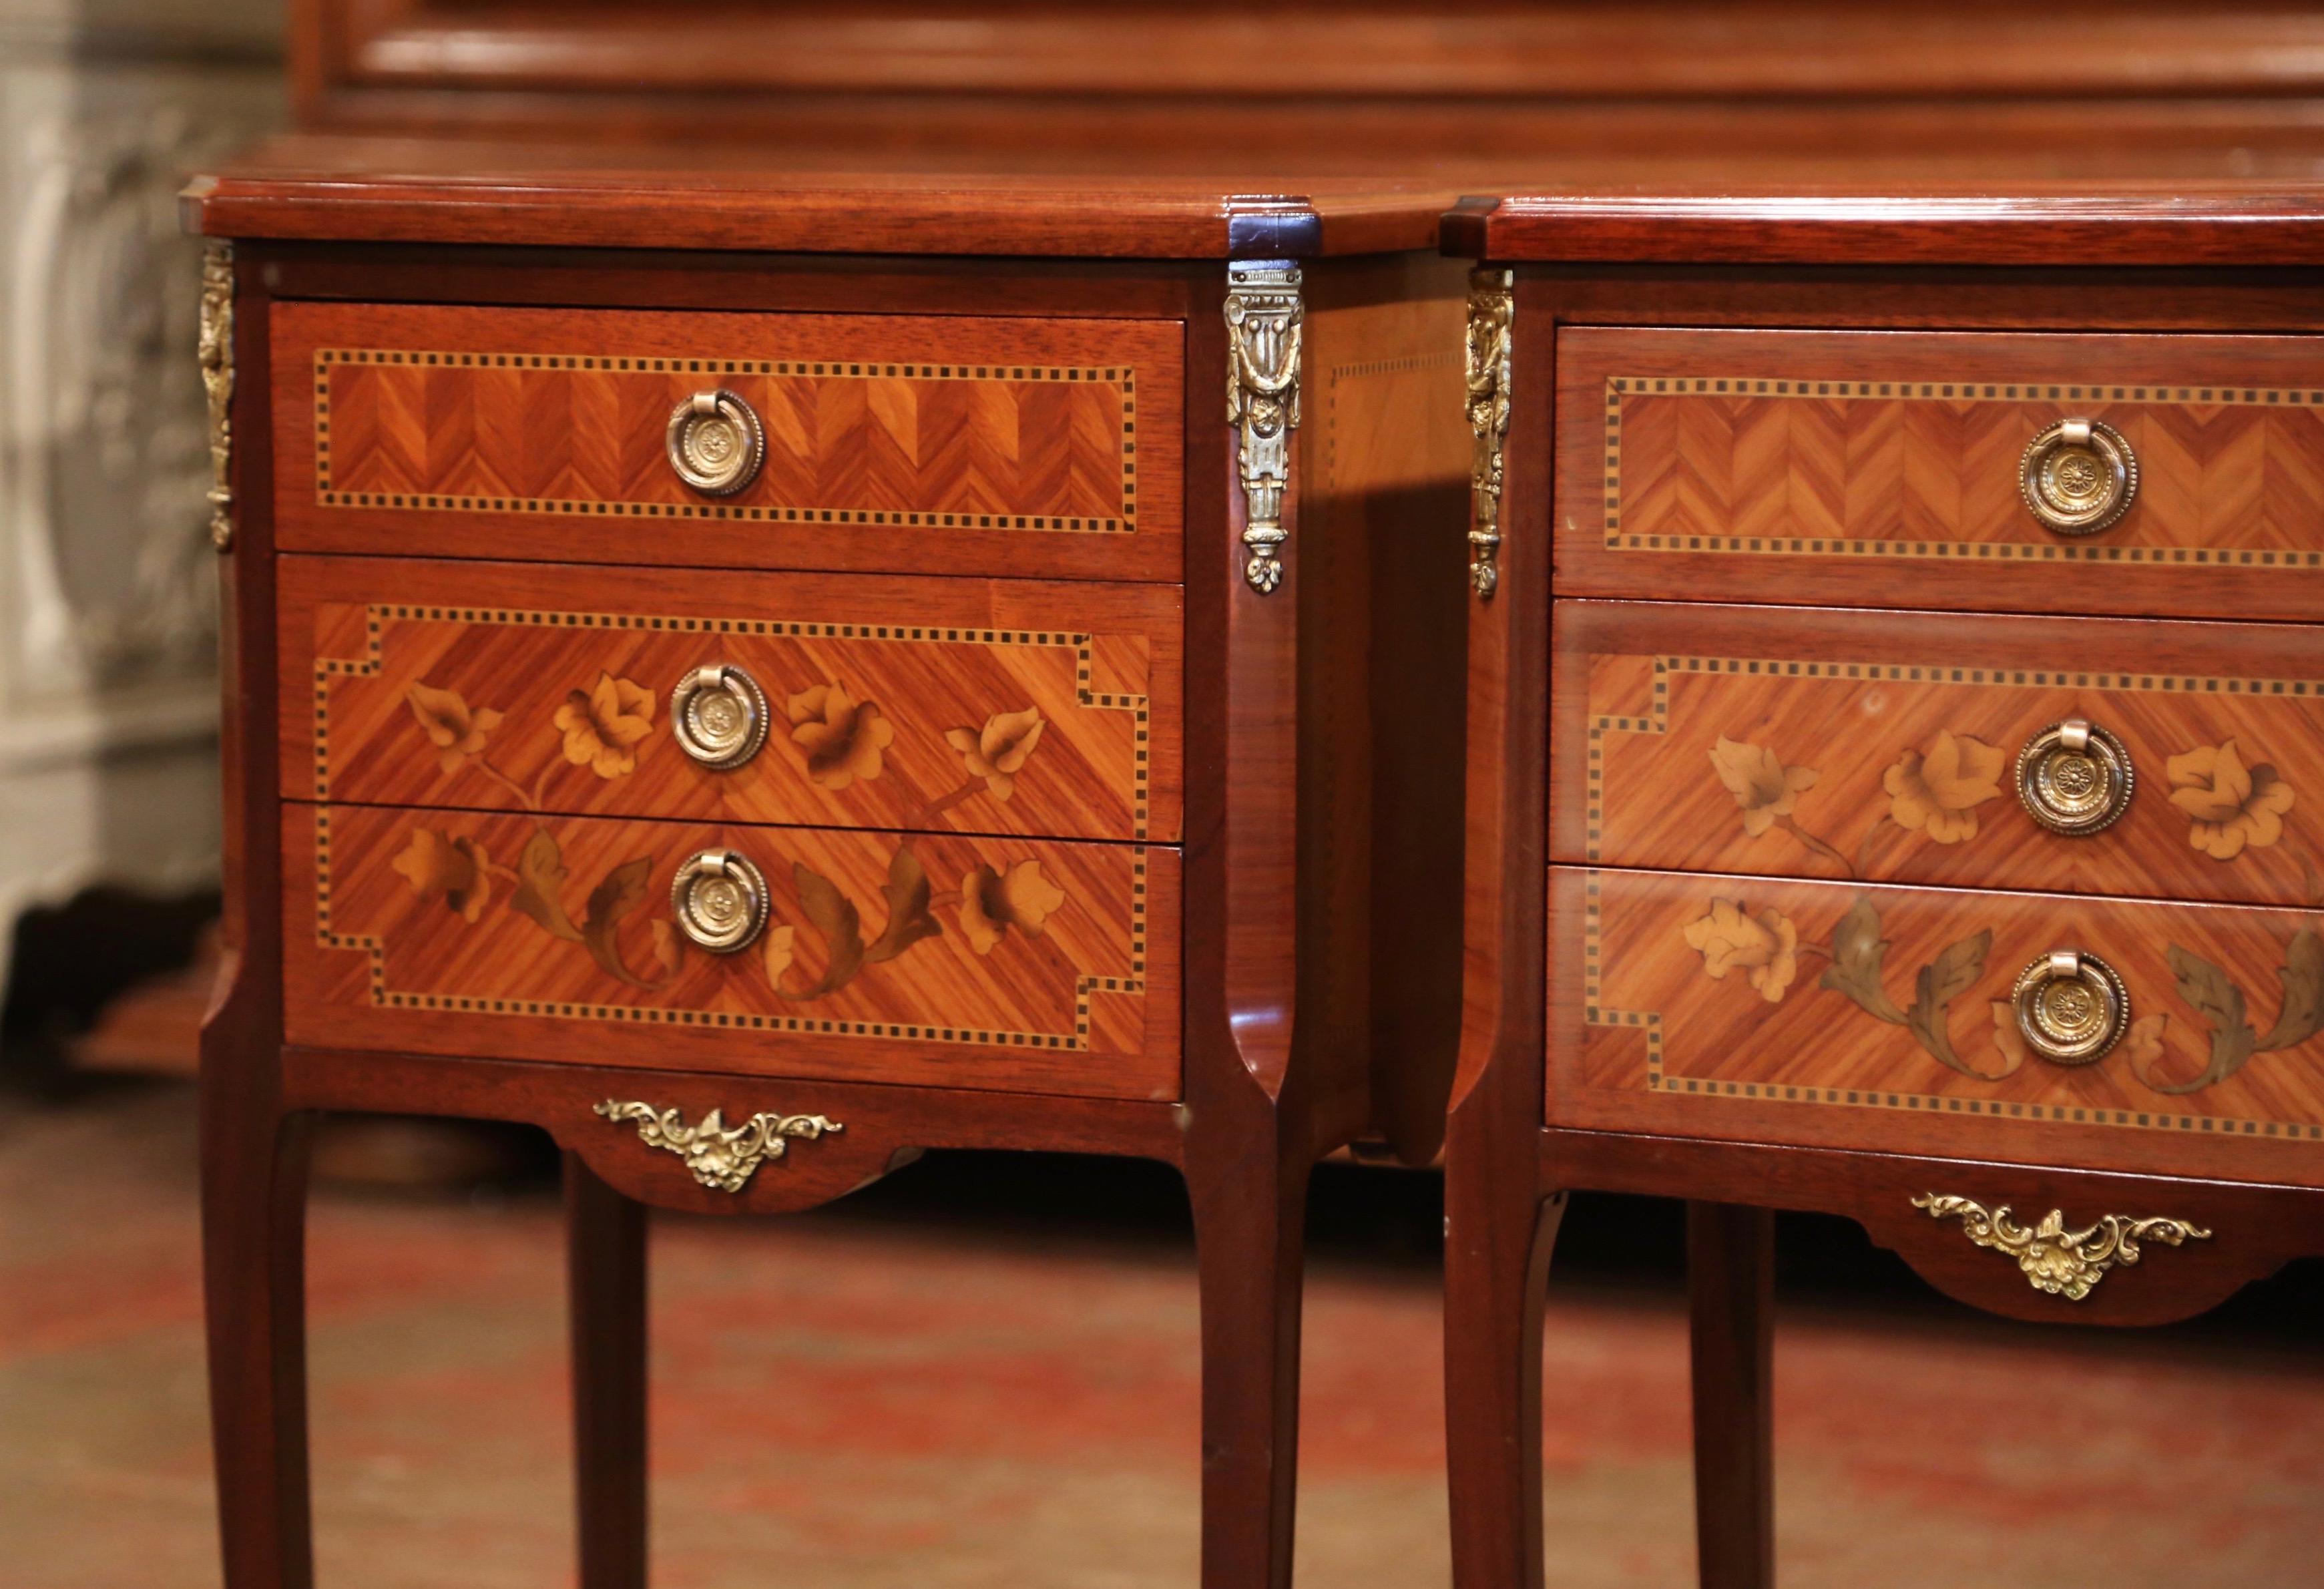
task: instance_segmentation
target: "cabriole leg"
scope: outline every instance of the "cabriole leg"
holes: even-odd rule
[[[1489,1177],[1462,1173],[1456,1147],[1446,1190],[1445,1341],[1450,1498],[1455,1589],[1538,1589],[1544,1582],[1541,1447],[1543,1308],[1548,1261],[1567,1200],[1562,1194],[1545,1198],[1532,1183],[1497,1186]]]
[[[309,1589],[313,1579],[307,1445],[303,1251],[309,1122],[229,1096],[211,1079],[221,1067],[206,1064],[201,1120],[205,1292],[211,1411],[225,1589]]]
[[[1774,1573],[1772,1415],[1772,1290],[1773,1213],[1763,1208],[1692,1202],[1687,1205],[1696,1516],[1701,1589],[1773,1589]]]
[[[648,1531],[646,1209],[599,1179],[577,1155],[567,1152],[564,1159],[580,1589],[646,1589]]]

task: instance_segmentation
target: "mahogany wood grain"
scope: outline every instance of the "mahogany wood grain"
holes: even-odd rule
[[[1540,1438],[1543,1287],[1564,1198],[1543,1196],[1536,1122],[1543,1118],[1544,1067],[1537,1061],[1545,1016],[1545,890],[1528,883],[1545,863],[1545,694],[1537,682],[1549,677],[1551,548],[1546,537],[1511,532],[1547,520],[1551,478],[1549,448],[1512,444],[1507,450],[1499,587],[1489,600],[1462,593],[1468,605],[1462,1024],[1458,1066],[1449,1103],[1445,1147],[1445,1364],[1450,1501],[1454,1581],[1459,1589],[1539,1589],[1544,1580]],[[1520,303],[1512,344],[1512,407],[1545,439],[1554,395],[1554,337],[1536,328]]]
[[[1181,331],[1176,324],[966,316],[862,316],[701,314],[301,303],[284,306],[275,344],[277,388],[313,392],[313,401],[277,405],[278,510],[285,550],[1165,579],[1179,577]],[[667,462],[665,435],[673,406],[711,386],[733,390],[761,416],[766,459],[752,485],[727,498],[695,493]]]
[[[1268,51],[1250,51],[1246,14],[1228,4],[1120,4],[1095,13],[1061,5],[803,4],[771,13],[724,8],[675,14],[639,2],[549,12],[514,4],[448,4],[444,0],[300,0],[292,7],[301,94],[404,85],[477,95],[521,89],[567,93],[581,104],[656,90],[699,97],[962,92],[1009,95],[1290,98],[1553,96],[1587,99],[1831,96],[2045,97],[2296,94],[2320,87],[2311,57],[2324,38],[2313,17],[2257,4],[2118,8],[2103,25],[1977,0],[1934,12],[1864,11],[1835,4],[1598,6],[1552,3],[1518,11],[1478,5],[1289,9],[1269,18]],[[1301,62],[1296,78],[1269,69],[1277,59]]]
[[[281,793],[295,799],[1172,842],[1180,831],[1183,598],[1176,587],[724,572],[714,577],[668,569],[293,556],[281,562]],[[706,768],[677,744],[669,714],[672,688],[702,666],[740,667],[768,697],[768,743],[743,766]],[[595,754],[604,681],[632,741]],[[1027,753],[1009,773],[984,757],[988,734],[995,755]]]
[[[1905,1154],[1700,1141],[1655,1135],[1554,1129],[1537,1134],[1543,1185],[1729,1202],[1777,1209],[1846,1209],[1878,1244],[1894,1251],[1936,1289],[1969,1306],[2027,1322],[2131,1326],[2167,1324],[2201,1313],[2296,1257],[2324,1252],[2324,1199],[2310,1188],[2010,1165],[1920,1151]],[[2006,1205],[2026,1224],[2061,1209],[2070,1228],[2094,1224],[2103,1214],[2181,1218],[2212,1233],[2175,1246],[2149,1240],[2135,1264],[2117,1264],[2080,1300],[2034,1289],[2012,1256],[1973,1244],[1957,1219],[1935,1219],[1911,1200],[1930,1192],[1970,1196],[1989,1208]]]
[[[1404,1162],[1426,1163],[1438,1152],[1457,1038],[1458,942],[1443,926],[1458,913],[1461,717],[1444,708],[1440,687],[1461,665],[1468,434],[1462,418],[1462,326],[1466,273],[1449,261],[1410,259],[1330,273],[1309,295],[1299,469],[1305,472],[1297,587],[1301,622],[1299,714],[1301,1041],[1370,1058],[1370,1124]]]
[[[202,1029],[199,1111],[206,1339],[224,1574],[235,1589],[308,1589],[312,1581],[306,1408],[303,1243],[309,1131],[286,1098],[275,1060],[281,1028],[279,851],[276,827],[274,716],[266,703],[275,671],[274,586],[271,543],[267,295],[264,281],[245,268],[235,273],[235,360],[242,371],[229,412],[235,433],[247,439],[232,461],[236,538],[221,568],[222,763],[226,800],[223,847],[226,893],[218,981]]]
[[[604,1185],[577,1153],[563,1154],[579,1589],[646,1589],[648,1583],[648,1309],[646,1208]]]
[[[768,1215],[800,1212],[829,1203],[909,1162],[924,1150],[952,1149],[1116,1154],[1185,1167],[1188,1135],[1184,1107],[1157,1102],[1009,1093],[954,1086],[903,1086],[862,1081],[765,1078],[700,1070],[641,1070],[623,1056],[615,1063],[475,1060],[377,1049],[367,1050],[290,1047],[281,1053],[284,1095],[290,1106],[518,1121],[538,1125],[613,1192],[635,1203],[689,1214]],[[641,1141],[635,1122],[607,1121],[594,1107],[607,1099],[646,1102],[696,1122],[715,1109],[732,1124],[761,1111],[823,1113],[844,1128],[810,1141],[798,1141],[733,1194],[700,1184],[679,1156]]]
[[[1282,171],[1247,160],[1217,161],[1218,175],[1186,174],[1183,162],[1107,162],[1095,171],[1060,171],[1019,158],[974,170],[868,167],[860,147],[836,160],[752,145],[688,144],[633,152],[419,139],[384,143],[291,138],[246,152],[222,173],[197,178],[182,194],[185,226],[200,235],[259,239],[1007,257],[1157,259],[1356,255],[1434,248],[1439,215],[1457,196],[1457,183],[1425,171],[1315,175],[1286,192]],[[1250,245],[1254,216],[1275,244]]]
[[[1643,868],[2306,906],[2324,903],[2324,862],[2306,791],[2324,789],[2324,656],[2311,630],[2292,626],[1577,601],[1559,602],[1554,624],[1551,847],[1555,861]],[[2074,837],[2044,829],[2019,801],[2014,766],[2022,747],[2050,725],[2078,716],[2116,734],[2135,771],[2129,808],[2107,828]]]
[[[1671,577],[1714,568],[1725,594],[1760,600],[2312,617],[2324,609],[2324,402],[2310,338],[1578,329],[1560,337],[1565,420],[1558,440],[1562,484],[1556,513],[1561,592],[1654,596],[1693,594]],[[2061,536],[2037,522],[2020,496],[2019,457],[2037,433],[2068,416],[2098,420],[2120,430],[2137,457],[2136,494],[2119,522],[2088,536]]]
[[[2165,185],[2140,180],[2043,180],[2044,172],[2006,174],[2006,162],[1989,159],[1986,171],[1880,184],[1878,176],[1830,160],[1805,182],[1718,185],[1702,171],[1644,189],[1612,181],[1505,197],[1463,208],[1447,226],[1446,245],[1462,255],[1504,262],[1826,265],[2310,265],[2324,260],[2324,205],[2310,184],[2296,178],[2272,186],[2227,174]]]
[[[289,806],[284,812],[287,1032],[290,1041],[567,1060],[605,1058],[643,1066],[1167,1099],[1178,1097],[1178,854],[1167,848],[961,836],[478,814],[394,808]],[[760,869],[770,892],[766,928],[752,947],[730,956],[696,950],[670,926],[672,876],[687,856],[731,848]]]
[[[1698,1581],[1702,1589],[1773,1589],[1775,1575],[1773,1410],[1773,1214],[1762,1206],[1690,1201],[1686,1212]]]

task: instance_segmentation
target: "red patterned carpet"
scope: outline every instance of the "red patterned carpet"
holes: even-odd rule
[[[846,1589],[1191,1589],[1195,1567],[1195,1316],[1188,1252],[1163,1181],[1081,1178],[1070,1163],[994,1172],[1021,1187],[1055,1175],[1082,1214],[1040,1223],[955,1193],[976,1175],[927,1163],[938,1196],[894,1185],[853,1213],[785,1222],[660,1221],[654,1236],[656,1582],[663,1589],[796,1584]],[[1985,1322],[1909,1291],[1866,1299],[1825,1290],[1787,1314],[1778,1349],[1781,1561],[1785,1587],[2235,1589],[2314,1583],[2324,1514],[2324,1372],[2294,1327],[2264,1320],[2139,1337]],[[12,1102],[0,1116],[0,1580],[11,1589],[206,1589],[217,1584],[199,1357],[190,1098],[180,1089],[109,1090],[69,1106]],[[556,1203],[539,1191],[456,1202],[318,1195],[310,1235],[319,1576],[330,1589],[532,1589],[571,1583]],[[1310,1292],[1300,1566],[1303,1584],[1431,1589],[1446,1583],[1436,1298],[1411,1180],[1383,1196],[1375,1173],[1336,1172],[1319,1191],[1320,1256]],[[1682,1316],[1669,1280],[1591,1270],[1586,1204],[1568,1224],[1582,1279],[1553,1291],[1548,1351],[1552,1582],[1562,1589],[1686,1584],[1692,1567]]]

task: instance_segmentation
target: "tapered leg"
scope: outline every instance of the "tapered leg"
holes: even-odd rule
[[[1308,1165],[1304,1155],[1276,1156],[1255,1147],[1228,1159],[1190,1151],[1187,1175],[1196,1234],[1200,1298],[1203,1393],[1202,1584],[1204,1589],[1287,1589],[1291,1578],[1296,1492],[1302,1274]]]
[[[1543,1307],[1548,1261],[1566,1202],[1563,1194],[1544,1198],[1528,1172],[1493,1177],[1480,1150],[1462,1156],[1457,1134],[1447,1173],[1444,1326],[1449,1490],[1455,1589],[1538,1589],[1544,1583],[1541,1452]]]
[[[307,1177],[307,1122],[213,1085],[206,1069],[201,1122],[205,1298],[214,1454],[226,1589],[309,1589],[313,1580],[305,1400],[303,1219]]]
[[[646,1209],[599,1180],[577,1155],[564,1155],[580,1589],[643,1589],[648,1580]]]
[[[1692,1202],[1687,1206],[1698,1553],[1702,1589],[1772,1589],[1774,1579],[1772,1414],[1772,1288],[1773,1214],[1768,1209]]]

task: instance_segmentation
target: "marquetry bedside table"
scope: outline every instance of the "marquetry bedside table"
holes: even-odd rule
[[[1770,1584],[1769,1209],[1848,1215],[1950,1296],[2017,1318],[2136,1325],[2192,1315],[2324,1239],[2324,208],[2314,195],[2006,196],[1559,197],[1470,202],[1446,217],[1447,250],[1485,262],[1471,280],[1468,411],[1473,431],[1465,1024],[1448,1130],[1448,1401],[1456,1581],[1465,1589],[1542,1584],[1540,1309],[1552,1240],[1573,1187],[1689,1198],[1701,1582],[1727,1589]]]
[[[300,1294],[302,1122],[324,1108],[493,1117],[541,1125],[567,1152],[584,1584],[607,1589],[644,1581],[643,1206],[766,1214],[827,1202],[933,1146],[1146,1155],[1184,1170],[1198,1233],[1204,1372],[1204,1583],[1228,1589],[1289,1580],[1302,1222],[1309,1165],[1371,1128],[1419,1160],[1435,1152],[1453,1043],[1451,957],[1371,956],[1372,923],[1456,909],[1458,723],[1406,710],[1456,662],[1465,444],[1457,409],[1462,271],[1434,252],[1443,195],[1362,192],[1259,200],[1188,182],[476,171],[474,153],[393,145],[396,177],[367,174],[363,144],[292,145],[189,191],[191,224],[212,238],[205,327],[227,602],[228,972],[204,1039],[204,1168],[212,1379],[228,1584],[260,1589],[309,1582]],[[1373,721],[1385,713],[1412,767],[1373,758]],[[1432,1094],[1420,1039],[1441,1014],[1443,1059]],[[1398,658],[1397,679],[1370,685],[1368,647]],[[1373,604],[1373,585],[1447,592]]]

